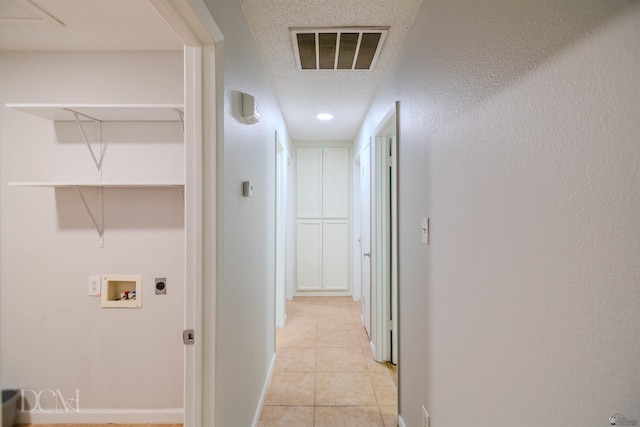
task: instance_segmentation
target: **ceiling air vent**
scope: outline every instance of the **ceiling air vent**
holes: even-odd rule
[[[352,28],[324,28],[320,29],[300,28],[290,28],[298,68],[302,70],[373,70],[389,27],[354,27]]]

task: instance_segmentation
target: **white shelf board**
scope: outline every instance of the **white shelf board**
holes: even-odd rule
[[[34,103],[7,103],[6,107],[28,113],[46,119],[56,121],[74,121],[75,117],[71,110],[101,121],[180,121],[180,116],[176,110],[184,112],[184,104],[56,104]]]
[[[18,187],[49,187],[53,188],[66,187],[111,188],[155,188],[178,187],[182,187],[185,185],[181,183],[141,183],[137,182],[127,183],[98,183],[76,182],[10,182],[8,185]]]

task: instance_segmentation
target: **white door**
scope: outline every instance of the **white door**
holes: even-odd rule
[[[296,231],[296,281],[298,290],[322,290],[322,277],[323,225],[321,220],[298,220]]]
[[[349,253],[350,229],[348,220],[325,220],[323,223],[323,253],[322,257],[323,271],[323,289],[336,291],[341,290],[348,291],[350,282],[349,269]]]
[[[336,218],[345,219],[349,218],[349,202],[350,162],[349,149],[341,147],[323,149],[322,164],[322,216],[326,219],[334,219]]]
[[[371,246],[371,175],[370,164],[371,158],[370,145],[367,145],[362,151],[360,157],[360,191],[361,233],[361,264],[362,298],[361,297],[363,324],[370,338],[371,336]]]
[[[374,212],[372,220],[374,226],[372,239],[374,243],[372,291],[373,302],[372,309],[372,346],[376,360],[396,362],[398,357],[398,307],[397,302],[398,284],[397,235],[397,202],[396,115],[392,114],[384,123],[375,139],[374,155],[375,161],[372,165],[372,187]]]
[[[350,207],[350,150],[346,147],[298,147],[296,151],[296,214],[297,218],[296,249],[296,290],[301,291],[350,291],[350,285]]]
[[[296,152],[296,201],[297,205],[296,214],[297,218],[322,218],[323,205],[323,161],[322,150],[318,148],[308,148],[298,148]]]
[[[389,140],[391,165],[390,172],[390,201],[391,205],[390,209],[391,215],[390,221],[391,259],[391,291],[390,306],[392,324],[391,339],[391,362],[396,365],[398,361],[398,264],[398,247],[397,188],[397,152],[396,135],[392,135]]]

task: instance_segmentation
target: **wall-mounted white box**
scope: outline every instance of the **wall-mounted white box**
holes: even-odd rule
[[[105,308],[141,308],[142,275],[103,274],[102,277],[101,300],[101,306]]]

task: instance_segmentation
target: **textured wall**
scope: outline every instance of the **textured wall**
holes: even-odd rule
[[[400,135],[400,412],[408,427],[421,426],[420,407],[425,403],[434,426],[561,425],[566,426],[607,425],[609,416],[618,413],[640,421],[640,265],[640,167],[640,74],[640,26],[640,9],[637,2],[549,1],[425,1],[392,70],[374,102],[356,142],[361,148],[395,100],[401,100]],[[420,244],[420,216],[431,217],[431,246]]]
[[[221,226],[218,231],[219,245],[216,322],[216,426],[249,426],[252,422],[275,349],[274,322],[275,242],[275,130],[282,142],[290,146],[289,138],[277,103],[269,85],[266,73],[238,0],[206,1],[213,17],[223,33],[224,91],[223,141],[219,153],[219,163],[221,183],[218,215]],[[260,123],[248,126],[241,117],[241,91],[254,95],[260,106]],[[246,180],[253,180],[255,190],[252,198],[242,197],[242,182]]]

